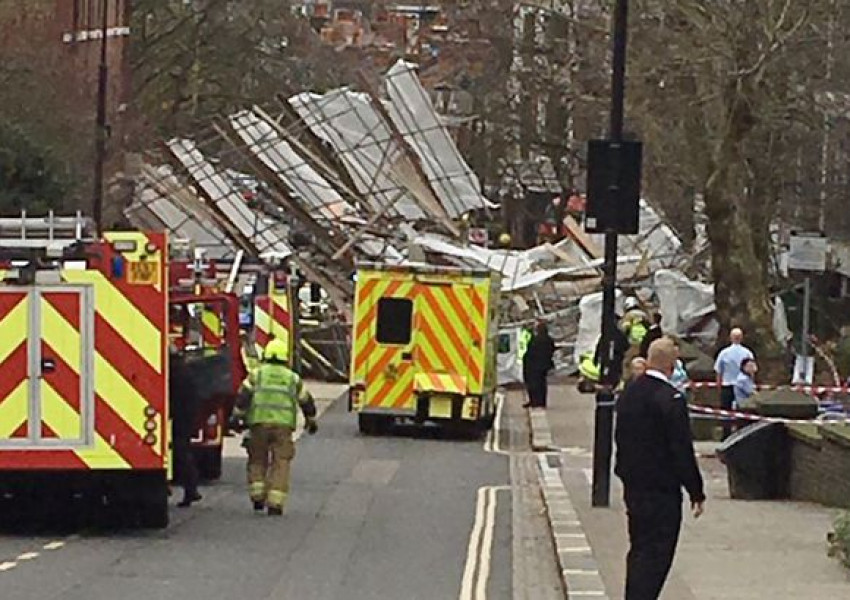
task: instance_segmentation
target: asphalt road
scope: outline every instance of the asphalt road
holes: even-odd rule
[[[299,439],[293,474],[292,491],[286,515],[279,519],[253,514],[244,489],[244,458],[237,447],[231,446],[222,481],[204,490],[205,500],[191,509],[173,509],[171,526],[164,532],[77,533],[68,535],[0,535],[0,597],[4,600],[296,600],[423,599],[480,600],[518,597],[516,587],[534,579],[536,586],[555,572],[546,559],[524,560],[540,573],[517,573],[517,520],[537,513],[534,494],[526,481],[521,502],[515,485],[512,492],[510,459],[504,451],[524,436],[507,425],[520,420],[504,415],[498,443],[443,439],[434,433],[403,429],[388,437],[364,438],[358,434],[354,417],[346,412],[344,402],[336,402],[321,417],[319,435]],[[525,546],[551,557],[538,522],[523,522],[522,529]]]

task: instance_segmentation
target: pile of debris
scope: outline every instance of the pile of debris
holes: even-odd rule
[[[178,237],[191,239],[212,258],[228,259],[239,251],[268,263],[293,262],[309,280],[323,287],[333,308],[326,316],[336,323],[351,323],[355,264],[360,261],[419,262],[488,268],[501,273],[504,301],[501,320],[508,332],[543,318],[555,324],[556,339],[567,349],[579,336],[579,300],[601,288],[602,239],[584,234],[579,221],[566,217],[567,238],[522,251],[494,250],[471,244],[464,223],[470,213],[490,215],[499,208],[482,195],[480,182],[461,154],[418,77],[415,65],[400,61],[388,70],[378,91],[363,77],[358,91],[345,88],[278,99],[274,107],[254,106],[217,120],[192,139],[172,139],[139,161],[135,200],[124,212],[135,226],[166,230]],[[681,262],[682,242],[648,203],[641,202],[641,233],[620,238],[620,279],[626,286],[655,288],[668,327],[676,331],[713,312],[713,304],[700,297],[700,306],[679,307],[681,281],[670,283],[661,275]]]

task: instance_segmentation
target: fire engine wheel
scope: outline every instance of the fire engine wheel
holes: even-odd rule
[[[167,527],[169,522],[168,489],[165,475],[157,473],[149,476],[142,476],[138,477],[136,485],[132,486],[135,492],[134,496],[129,500],[132,504],[128,507],[135,518],[137,525],[144,529],[163,529]]]
[[[222,448],[206,448],[196,451],[196,458],[199,474],[202,480],[211,481],[220,479],[222,474]]]

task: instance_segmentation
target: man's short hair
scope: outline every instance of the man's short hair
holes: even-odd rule
[[[649,347],[647,361],[649,368],[664,369],[669,369],[673,367],[677,358],[677,352],[675,343],[670,338],[662,337],[652,342]]]
[[[679,347],[681,346],[681,341],[679,337],[677,335],[673,334],[666,334],[661,338],[664,339],[668,339],[674,346]]]

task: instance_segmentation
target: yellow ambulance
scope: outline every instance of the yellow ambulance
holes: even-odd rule
[[[360,431],[364,434],[380,434],[393,422],[433,423],[482,432],[491,426],[495,415],[495,394],[497,386],[498,315],[500,282],[498,276],[488,270],[467,270],[427,265],[396,266],[366,264],[358,265],[353,322],[349,404],[350,410],[357,413]]]

